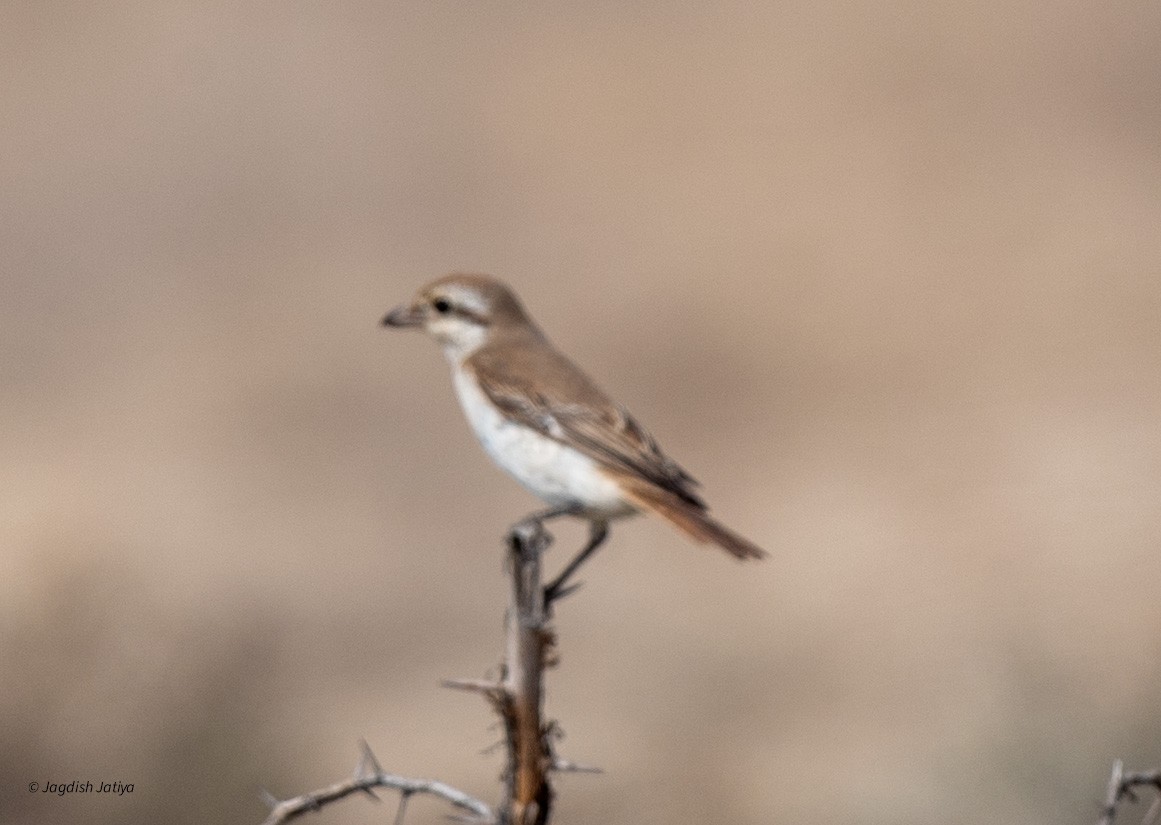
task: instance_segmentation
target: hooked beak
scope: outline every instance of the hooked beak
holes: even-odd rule
[[[390,311],[382,320],[382,325],[400,328],[421,326],[424,321],[424,315],[421,307],[410,305],[402,305]]]

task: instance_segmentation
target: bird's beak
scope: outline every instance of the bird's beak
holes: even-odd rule
[[[421,326],[424,321],[424,315],[420,307],[412,305],[402,305],[390,311],[382,320],[382,325],[401,328]]]

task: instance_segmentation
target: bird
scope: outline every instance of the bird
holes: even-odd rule
[[[454,390],[472,431],[492,460],[550,507],[522,520],[536,525],[561,516],[572,516],[589,522],[589,541],[546,589],[546,599],[564,594],[568,580],[607,538],[611,521],[644,512],[657,515],[697,542],[716,545],[737,559],[761,559],[768,555],[758,546],[714,519],[696,489],[698,482],[669,456],[625,408],[608,397],[584,371],[559,351],[536,324],[515,292],[501,280],[484,274],[453,273],[424,285],[411,300],[389,311],[381,322],[388,327],[421,329],[439,344],[451,367]]]

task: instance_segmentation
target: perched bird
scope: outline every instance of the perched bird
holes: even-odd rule
[[[421,328],[440,344],[451,366],[455,390],[468,422],[484,449],[499,466],[552,507],[525,519],[538,522],[567,514],[590,521],[590,541],[547,589],[548,597],[560,593],[566,581],[606,538],[610,520],[645,511],[657,514],[698,542],[715,544],[738,559],[761,558],[766,555],[759,547],[713,519],[694,489],[698,483],[662,451],[652,436],[619,405],[608,398],[582,370],[557,350],[528,315],[515,293],[503,282],[482,274],[452,274],[424,286],[411,302],[391,310],[382,321],[385,326]]]

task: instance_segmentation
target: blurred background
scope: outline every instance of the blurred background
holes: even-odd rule
[[[0,278],[0,821],[15,823],[261,822],[260,787],[285,798],[347,777],[364,736],[388,771],[442,778],[492,803],[498,798],[499,734],[483,701],[439,688],[439,679],[493,673],[502,651],[502,532],[538,502],[491,466],[462,423],[442,357],[430,340],[378,327],[380,317],[426,281],[456,268],[494,273],[514,283],[543,327],[697,475],[718,516],[772,552],[769,562],[741,566],[648,519],[622,523],[557,616],[562,664],[549,675],[548,714],[563,726],[562,756],[604,767],[605,774],[559,779],[558,822],[1092,823],[1114,757],[1137,769],[1161,766],[1161,608],[1155,562],[1161,537],[1161,5],[1123,2],[825,3],[588,3],[44,2],[0,6]],[[325,824],[381,822],[395,807],[352,798],[311,818]],[[133,782],[128,796],[29,794],[29,782]],[[407,823],[443,822],[444,803],[416,798]],[[550,568],[583,539],[583,527],[562,525]]]

